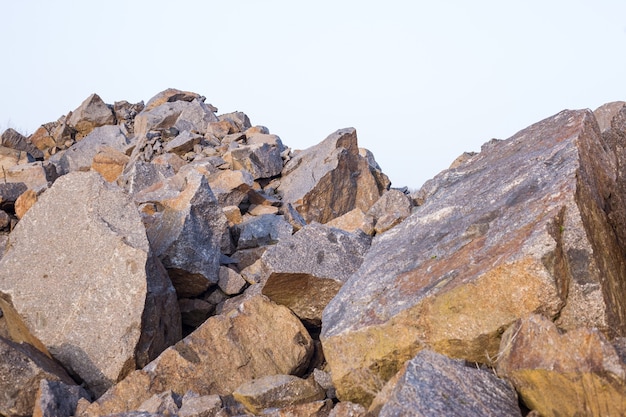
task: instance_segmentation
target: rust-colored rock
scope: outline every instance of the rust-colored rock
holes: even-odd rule
[[[244,383],[264,376],[281,374],[300,375],[306,370],[313,350],[313,342],[300,322],[286,307],[276,305],[263,296],[254,296],[245,301],[237,308],[226,314],[211,317],[195,331],[175,345],[167,349],[155,360],[142,369],[132,373],[86,409],[86,415],[95,416],[134,410],[144,401],[153,395],[169,390],[179,393],[191,390],[200,395],[220,394],[227,395]]]
[[[113,182],[119,178],[123,171],[126,164],[129,160],[129,157],[125,154],[116,149],[110,147],[106,147],[100,150],[93,158],[91,166],[91,169],[101,174],[106,181]]]
[[[366,212],[389,186],[389,182],[383,174],[383,179],[372,174],[373,169],[367,159],[359,154],[356,131],[353,127],[336,131],[319,144],[300,152],[285,165],[278,190],[282,195],[284,202],[291,203],[307,222],[315,221],[325,223],[358,207]]]
[[[562,334],[552,321],[540,315],[532,315],[515,322],[503,335],[497,365],[497,373],[512,382],[528,408],[538,411],[543,417],[570,415],[604,416],[623,415],[626,410],[626,365],[616,350],[598,330],[584,328],[574,329]]]
[[[585,326],[596,327],[612,335],[626,334],[626,265],[621,261],[624,255],[610,221],[610,215],[623,215],[624,206],[610,206],[606,203],[615,187],[616,156],[606,148],[591,111],[564,111],[522,131],[506,141],[492,141],[484,145],[481,153],[454,169],[445,171],[423,186],[424,203],[401,224],[374,239],[362,265],[324,310],[321,338],[339,398],[366,404],[374,397],[367,387],[390,378],[404,362],[426,347],[455,358],[487,363],[497,356],[502,332],[517,319],[535,311],[558,319],[559,326],[569,329]]]
[[[96,94],[92,94],[82,102],[80,106],[72,112],[66,123],[76,131],[76,139],[79,140],[88,135],[94,128],[106,125],[115,124],[116,120],[112,109]]]
[[[37,193],[33,190],[27,190],[19,196],[15,202],[15,213],[17,218],[21,219],[28,210],[36,203],[37,199]]]

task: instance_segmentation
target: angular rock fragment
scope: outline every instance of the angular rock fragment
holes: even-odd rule
[[[353,233],[360,230],[369,235],[374,235],[374,218],[372,215],[364,213],[361,209],[356,208],[326,223],[326,225]]]
[[[333,403],[331,400],[320,400],[311,402],[286,406],[278,409],[272,408],[264,410],[262,414],[265,417],[291,417],[295,416],[302,417],[328,417],[330,411],[331,411]]]
[[[225,267],[221,266],[219,270],[219,280],[218,285],[223,292],[228,295],[235,295],[241,293],[245,286],[246,282],[239,273],[230,268]]]
[[[321,325],[322,310],[337,293],[343,284],[361,265],[364,255],[370,244],[370,237],[362,233],[353,234],[316,223],[304,227],[293,235],[283,239],[264,253],[262,259],[269,272],[269,276],[261,292],[273,301],[288,307],[305,322],[317,326]]]
[[[235,226],[235,232],[237,236],[237,250],[259,247],[260,246],[274,244],[283,239],[290,237],[293,231],[292,226],[284,220],[283,216],[277,215],[264,215],[250,218]]]
[[[153,395],[153,396],[145,401],[138,407],[137,411],[144,411],[152,414],[156,414],[168,416],[176,416],[182,404],[182,399],[178,394],[174,393],[170,390],[168,390],[162,393]]]
[[[263,409],[270,408],[281,408],[286,406],[311,402],[318,400],[324,399],[325,395],[324,390],[312,379],[304,379],[291,375],[271,375],[252,380],[243,384],[233,391],[233,397],[238,401],[245,405],[248,410],[255,414],[259,414]]]
[[[123,171],[126,165],[129,161],[129,157],[124,153],[116,149],[109,147],[102,147],[94,156],[91,163],[91,169],[101,174],[106,181],[113,182],[119,178]]]
[[[348,401],[344,401],[336,404],[330,412],[328,417],[364,417],[368,416],[366,408],[359,404],[353,403]]]
[[[19,196],[15,202],[15,213],[17,218],[21,219],[30,208],[36,203],[37,199],[37,195],[34,190],[27,190]]]
[[[32,416],[35,405],[35,400],[40,381],[46,380],[55,381],[61,381],[67,384],[76,385],[61,366],[43,353],[27,343],[16,343],[0,336],[0,395],[0,414],[7,416]]]
[[[562,334],[551,320],[539,315],[531,315],[515,322],[503,335],[497,365],[497,373],[512,382],[526,406],[546,417],[564,415],[623,415],[626,403],[626,364],[620,356],[614,346],[597,330],[584,328],[574,329]]]
[[[568,329],[584,326],[595,327],[614,335],[626,334],[626,266],[621,260],[624,256],[610,222],[610,216],[624,215],[624,206],[611,207],[607,217],[607,200],[615,187],[616,169],[615,154],[606,149],[592,112],[584,111],[565,111],[529,127],[507,140],[488,142],[480,153],[455,169],[446,170],[424,185],[424,203],[401,224],[374,239],[362,265],[324,310],[321,340],[340,399],[369,404],[373,394],[366,389],[376,381],[387,381],[404,362],[426,346],[445,355],[488,364],[497,354],[502,333],[513,321],[533,311],[558,318],[559,326]]]
[[[3,170],[2,177],[3,181],[6,176],[5,171],[17,165],[28,164],[26,163],[32,162],[32,158],[29,158],[27,153],[22,151],[17,150],[2,146],[0,146],[0,169]]]
[[[55,165],[52,164],[47,161],[38,161],[30,163],[12,166],[3,172],[4,180],[10,183],[22,182],[22,183],[26,184],[27,188],[31,189],[38,193],[46,189],[55,181],[58,176]]]
[[[205,395],[201,396],[190,391],[183,396],[182,405],[178,412],[178,417],[214,417],[222,407],[223,403],[219,395]]]
[[[224,170],[212,174],[208,177],[211,188],[215,194],[221,206],[239,206],[247,197],[249,192],[253,189],[254,181],[250,173],[246,171],[236,170]]]
[[[180,319],[174,290],[161,264],[151,253],[143,225],[133,202],[116,186],[107,184],[97,173],[75,172],[60,178],[23,217],[11,234],[10,245],[0,264],[0,292],[10,302],[32,334],[72,373],[78,375],[97,396],[137,366],[142,366],[180,338]]]
[[[179,174],[142,191],[133,197],[140,204],[151,204],[155,208],[150,212],[143,211],[149,243],[154,253],[161,261],[167,270],[179,297],[192,297],[201,294],[212,284],[217,283],[219,278],[220,243],[223,235],[227,230],[227,221],[213,194],[205,176],[194,170]]]
[[[0,145],[4,147],[10,148],[16,150],[26,152],[32,159],[42,160],[44,156],[43,152],[31,143],[25,136],[11,128],[9,128],[2,133]]]
[[[480,416],[522,416],[516,393],[512,386],[489,371],[466,366],[463,361],[450,359],[429,350],[421,350],[409,363],[393,389],[387,403],[383,406],[378,415],[382,417],[405,415],[420,416]]]
[[[172,88],[168,88],[154,96],[147,102],[145,106],[145,110],[148,111],[163,104],[168,102],[183,101],[190,102],[201,97],[199,94],[193,92],[185,91],[180,90]]]
[[[284,166],[280,185],[277,191],[282,194],[284,202],[291,203],[308,223],[314,221],[325,223],[358,207],[366,212],[389,186],[389,180],[375,177],[367,160],[359,154],[356,132],[353,128],[336,131],[319,144],[300,152]]]
[[[267,143],[260,143],[245,146],[241,146],[230,151],[230,157],[232,161],[232,169],[237,170],[244,170],[250,173],[254,179],[269,178],[280,174],[283,167],[283,161],[281,157],[281,149],[276,146],[272,146]]]
[[[141,403],[155,394],[168,390],[179,393],[191,390],[200,395],[227,395],[244,383],[264,376],[280,374],[301,375],[307,368],[313,349],[312,340],[300,322],[286,307],[276,305],[262,296],[255,296],[246,300],[236,309],[227,314],[210,317],[203,325],[177,344],[167,349],[155,360],[142,369],[132,373],[87,408],[84,415],[93,416],[135,410]]]
[[[88,135],[94,128],[106,125],[112,125],[116,123],[115,116],[111,108],[96,94],[92,94],[82,102],[80,106],[72,112],[66,123],[76,131],[76,139],[79,140]]]
[[[144,138],[150,130],[161,130],[174,128],[179,132],[187,131],[198,133],[204,135],[209,123],[217,121],[217,117],[205,103],[195,99],[189,102],[185,101],[180,101],[166,102],[153,108],[148,104],[144,110],[135,117],[135,121],[134,128],[136,137]]]
[[[385,192],[371,207],[367,214],[372,216],[375,220],[374,230],[378,234],[385,232],[401,222],[411,214],[411,203],[409,198],[401,191],[392,189]]]
[[[35,400],[34,409],[32,413],[33,417],[57,417],[74,416],[76,411],[78,401],[82,398],[88,400],[91,398],[88,392],[82,387],[78,385],[69,385],[61,381],[41,380]]]

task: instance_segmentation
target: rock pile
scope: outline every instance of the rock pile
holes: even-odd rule
[[[488,141],[478,153],[466,153],[415,193],[393,188],[369,151],[359,148],[355,129],[340,129],[309,149],[294,152],[264,126],[254,126],[242,112],[221,114],[197,94],[168,88],[145,103],[117,102],[110,106],[94,94],[73,111],[26,137],[11,129],[3,133],[0,151],[4,180],[0,186],[0,229],[4,248],[0,264],[0,416],[75,416],[134,415],[222,416],[525,415],[621,415],[626,408],[626,194],[623,166],[626,159],[626,102],[610,103],[596,110],[564,111],[524,129],[510,139]]]

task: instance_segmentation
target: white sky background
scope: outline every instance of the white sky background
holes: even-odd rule
[[[339,128],[356,127],[360,146],[370,149],[394,186],[416,188],[445,168],[463,151],[478,151],[481,144],[494,137],[504,139],[531,124],[566,108],[595,108],[607,102],[626,99],[626,0],[428,1],[317,1],[313,2],[246,0],[216,1],[38,1],[23,0],[0,2],[0,48],[3,58],[0,67],[0,131],[12,126],[26,134],[74,109],[91,93],[98,93],[105,102],[147,100],[168,87],[198,92],[223,113],[238,110],[247,113],[253,124],[265,125],[294,150],[314,145]]]

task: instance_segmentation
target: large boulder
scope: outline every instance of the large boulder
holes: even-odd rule
[[[421,350],[406,366],[391,392],[387,401],[378,415],[384,417],[405,415],[418,416],[462,416],[466,417],[501,416],[522,417],[517,395],[511,384],[497,377],[492,371],[468,366],[462,360],[455,360],[428,350]]]
[[[137,137],[145,137],[148,132],[152,130],[160,130],[169,129],[173,127],[179,132],[188,131],[204,134],[210,122],[216,122],[217,118],[209,106],[203,102],[196,99],[189,101],[180,100],[172,101],[167,101],[155,107],[151,107],[150,101],[144,110],[135,117],[134,126],[134,132]]]
[[[453,357],[489,364],[498,352],[501,335],[511,323],[529,313],[538,312],[557,319],[560,326],[567,329],[583,326],[596,327],[611,335],[626,334],[626,264],[622,261],[624,254],[610,222],[610,215],[623,216],[625,207],[607,205],[616,180],[616,156],[605,145],[591,111],[565,111],[531,126],[505,141],[494,140],[483,146],[482,152],[453,169],[444,171],[424,186],[422,205],[401,224],[374,239],[362,265],[324,310],[321,338],[339,398],[367,404],[373,398],[367,389],[374,381],[388,380],[403,363],[425,347]]]
[[[582,415],[598,416],[603,415],[623,415],[626,402],[626,364],[620,350],[613,346],[598,330],[585,328],[573,329],[563,335],[552,321],[541,315],[531,315],[515,322],[503,335],[497,366],[497,373],[512,382],[527,407],[540,413],[541,416]]]
[[[168,390],[178,393],[193,391],[200,395],[218,394],[227,396],[244,383],[264,376],[281,374],[302,375],[307,368],[313,349],[313,343],[309,335],[298,319],[286,307],[277,305],[259,295],[250,298],[229,313],[211,317],[190,335],[175,345],[167,349],[155,360],[142,369],[134,372],[106,393],[84,411],[86,416],[96,416],[133,410],[153,395]]]
[[[326,305],[337,293],[343,284],[362,263],[364,254],[369,247],[371,238],[363,233],[353,234],[317,223],[313,223],[304,227],[293,235],[281,240],[266,251],[261,258],[265,264],[269,275],[262,290],[263,294],[278,304],[286,305],[304,322],[317,326],[321,324],[322,312]]]
[[[280,184],[277,190],[282,196],[284,202],[291,203],[308,223],[314,221],[325,223],[356,208],[367,212],[390,184],[386,176],[378,177],[373,174],[374,169],[365,157],[359,154],[356,131],[353,127],[336,131],[319,144],[298,153],[284,167]]]
[[[144,365],[181,337],[180,317],[174,290],[163,267],[150,250],[144,227],[135,205],[121,189],[107,183],[96,172],[75,172],[60,178],[25,215],[11,234],[9,246],[0,264],[0,295],[8,299],[32,334],[72,373],[84,380],[91,391],[98,395],[138,366]]]

